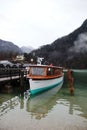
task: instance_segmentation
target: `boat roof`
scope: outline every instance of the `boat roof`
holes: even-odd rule
[[[39,65],[33,64],[35,65],[31,65],[28,67],[36,67],[40,68],[38,67],[45,68],[50,68],[48,67],[52,68],[63,69],[63,67],[56,66],[50,65]]]

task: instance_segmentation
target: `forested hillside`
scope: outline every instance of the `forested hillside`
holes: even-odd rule
[[[49,64],[52,63],[55,65],[59,65],[68,68],[66,67],[77,68],[87,68],[87,20],[85,20],[81,26],[71,33],[69,35],[59,38],[52,43],[41,47],[39,49],[32,51],[33,52],[29,55],[33,54],[32,55],[34,54],[37,58],[37,56],[40,57],[44,57],[44,62]]]

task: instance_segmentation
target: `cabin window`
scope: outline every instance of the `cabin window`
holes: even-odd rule
[[[37,67],[39,68],[35,67],[33,68],[32,69],[32,75],[38,75],[42,76],[46,74],[45,73],[44,68],[41,68]]]
[[[48,68],[47,70],[47,74],[48,76],[61,74],[61,73],[60,69],[54,68]]]
[[[55,75],[61,74],[61,73],[60,69],[55,69]]]
[[[48,68],[47,71],[47,75],[50,75],[48,76],[53,75],[54,75],[54,69],[52,68]]]

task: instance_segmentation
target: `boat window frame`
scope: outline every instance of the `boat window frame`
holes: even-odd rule
[[[30,70],[32,76],[45,76],[46,75],[45,68],[44,67],[37,67],[35,66],[35,67],[31,67],[31,71]],[[43,69],[43,72],[40,72],[40,71],[42,71],[41,69]],[[34,70],[35,68],[36,70]],[[40,69],[40,71],[38,71]],[[39,74],[38,72],[40,72]],[[35,71],[36,71],[36,74]]]
[[[48,67],[47,70],[47,76],[54,76],[62,74],[61,73],[61,69],[60,68],[56,68]]]

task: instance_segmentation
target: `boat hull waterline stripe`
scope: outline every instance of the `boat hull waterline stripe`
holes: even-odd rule
[[[62,81],[57,83],[53,85],[51,85],[46,87],[33,90],[30,90],[31,95],[32,94],[35,94],[43,91],[51,89],[55,87],[59,87],[57,86],[61,84],[64,82]],[[61,86],[62,86],[63,85],[61,85]]]

